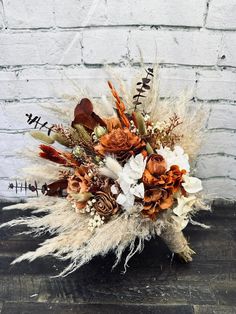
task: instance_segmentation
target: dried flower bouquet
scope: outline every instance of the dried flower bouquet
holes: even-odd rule
[[[43,195],[29,199],[27,203],[19,204],[7,208],[32,208],[34,213],[45,212],[45,215],[15,219],[0,226],[27,225],[33,234],[39,235],[47,231],[55,236],[42,243],[36,251],[27,253],[17,258],[13,263],[19,262],[25,259],[31,261],[41,256],[52,255],[62,260],[68,260],[69,264],[60,275],[64,276],[74,271],[97,255],[104,255],[112,250],[116,255],[115,266],[120,260],[123,252],[128,248],[128,254],[125,261],[125,267],[132,256],[143,248],[144,241],[158,235],[165,241],[171,251],[187,262],[191,261],[194,252],[190,247],[182,232],[189,222],[193,222],[192,216],[203,207],[201,194],[202,184],[198,178],[191,176],[190,159],[194,160],[201,138],[202,120],[202,112],[195,108],[191,110],[185,97],[163,101],[158,96],[157,87],[154,83],[155,71],[151,68],[147,68],[145,77],[136,84],[136,93],[132,98],[125,95],[121,98],[112,84],[108,83],[115,102],[105,102],[102,114],[88,98],[81,99],[75,108],[72,120],[68,126],[58,125],[50,125],[41,122],[40,117],[27,114],[28,123],[39,130],[31,131],[32,136],[41,141],[39,156],[46,163],[34,166],[30,171],[40,179],[47,180],[49,172],[54,179],[40,187],[36,180],[34,184],[25,183],[24,188]],[[17,182],[9,186],[17,189],[21,186]]]

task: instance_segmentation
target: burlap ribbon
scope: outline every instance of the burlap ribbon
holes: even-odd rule
[[[185,262],[189,262],[192,261],[192,255],[196,253],[190,248],[186,239],[182,231],[178,231],[173,228],[170,227],[162,231],[161,235],[160,236],[172,252],[178,254]]]
[[[163,231],[160,236],[164,241],[170,250],[174,253],[180,253],[184,251],[188,245],[187,241],[184,236],[182,231],[175,231],[172,229],[167,229]]]

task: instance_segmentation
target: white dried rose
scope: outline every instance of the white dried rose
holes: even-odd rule
[[[202,190],[203,189],[201,180],[195,177],[191,177],[187,175],[183,175],[184,183],[182,183],[182,185],[184,188],[186,192],[191,194],[196,193]]]

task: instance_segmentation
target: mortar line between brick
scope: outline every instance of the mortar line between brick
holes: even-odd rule
[[[86,69],[100,69],[105,68],[105,64],[95,63],[91,64],[92,63],[82,63],[64,64],[40,64],[6,65],[0,65],[0,72],[3,71],[7,72],[22,71],[29,69],[36,68],[40,69],[41,68],[50,71],[57,71],[68,69],[79,69],[77,70]],[[159,65],[161,68],[180,69],[204,70],[210,70],[214,71],[217,69],[221,69],[235,73],[236,73],[236,66],[222,65],[210,65],[190,64],[170,63],[166,63],[160,62]],[[106,64],[115,68],[125,68],[125,66],[120,67],[120,63],[113,63],[111,62]],[[133,62],[127,65],[131,65],[135,69],[140,68],[140,62]],[[155,62],[144,62],[144,65],[151,65],[155,64]]]
[[[47,97],[43,98],[35,97],[21,97],[19,98],[0,98],[0,102],[3,102],[8,104],[11,103],[20,103],[24,102],[29,104],[30,100],[31,101],[35,103],[40,102],[59,102],[63,103],[64,101],[65,100],[61,97]],[[235,107],[236,105],[236,99],[199,99],[199,98],[195,96],[194,98],[195,102],[203,103],[208,104],[221,104],[223,101],[224,105],[231,105]],[[95,96],[92,97],[95,99],[101,99],[101,97]],[[161,97],[160,99],[162,100],[168,97]]]
[[[229,176],[211,176],[213,177],[203,178],[198,178],[204,181],[208,181],[216,179],[227,179],[231,181],[236,181],[236,179]]]
[[[25,34],[28,33],[32,34],[33,33],[43,32],[41,33],[48,32],[67,32],[86,31],[90,31],[108,29],[114,30],[125,29],[133,31],[133,30],[148,31],[156,31],[160,30],[167,31],[178,31],[187,32],[191,31],[196,32],[204,28],[209,32],[213,32],[217,33],[222,31],[229,32],[234,31],[234,29],[223,29],[198,26],[190,26],[168,25],[158,25],[146,24],[142,25],[138,24],[128,25],[130,24],[120,25],[113,25],[90,25],[86,26],[66,27],[55,26],[47,27],[22,28],[17,28],[7,27],[7,33],[9,34],[13,33],[17,34],[21,33]]]
[[[236,155],[234,155],[226,153],[200,153],[198,154],[198,158],[201,157],[218,157],[216,156],[231,158],[235,159]]]

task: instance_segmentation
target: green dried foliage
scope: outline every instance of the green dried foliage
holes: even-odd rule
[[[78,134],[74,135],[81,141],[87,143],[85,142],[89,143],[91,142],[91,138],[89,134],[86,130],[83,125],[79,124],[75,124],[74,127],[75,128],[77,132],[76,133]]]
[[[143,115],[139,112],[134,112],[134,116],[137,127],[141,136],[147,134],[147,131],[145,121]]]
[[[70,139],[69,139],[65,136],[64,135],[59,133],[54,133],[56,134],[52,134],[54,135],[52,136],[54,140],[62,145],[67,147],[71,147],[71,143]]]
[[[53,138],[50,136],[49,136],[42,132],[38,131],[31,131],[30,134],[32,137],[38,140],[48,144],[53,144],[54,142],[54,138]]]

